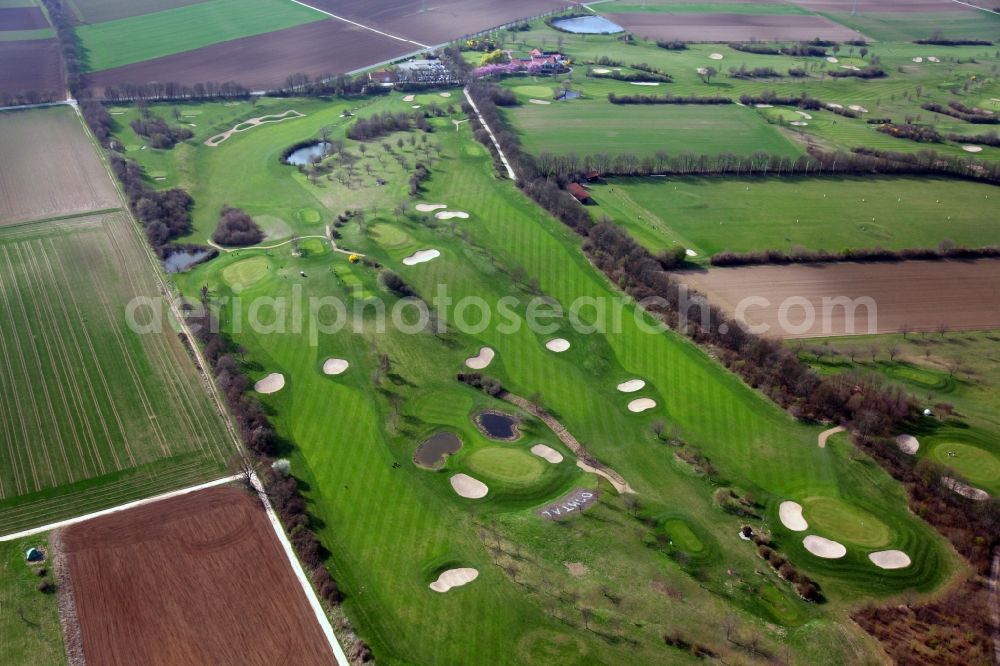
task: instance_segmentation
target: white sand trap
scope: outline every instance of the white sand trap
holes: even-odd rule
[[[481,347],[477,355],[466,359],[465,363],[467,367],[477,370],[485,369],[491,363],[495,356],[494,350],[488,347]]]
[[[203,144],[211,147],[216,147],[235,133],[244,132],[264,124],[280,122],[290,119],[305,117],[305,115],[291,109],[279,114],[275,114],[262,116],[249,119],[236,124],[231,129],[207,139]]]
[[[990,498],[989,493],[981,489],[973,487],[950,477],[941,477],[942,484],[957,494],[975,501],[984,501]]]
[[[449,92],[442,92],[438,95],[444,98],[449,98],[451,97],[451,93]]]
[[[708,57],[713,60],[721,60],[725,57],[720,53],[713,53],[708,56]]]
[[[919,449],[919,442],[915,436],[903,434],[896,437],[896,443],[899,449],[905,453],[912,455],[916,454]]]
[[[826,62],[837,64],[835,63],[839,63],[839,60],[835,57],[830,56],[826,58]]]
[[[852,65],[841,65],[840,68],[843,69],[854,71],[860,71],[860,68],[856,66]]]
[[[912,60],[913,62],[918,63],[924,62],[922,57],[913,57]]]
[[[964,151],[972,153],[979,153],[984,149],[980,146],[974,145],[963,145],[962,148]]]
[[[548,462],[552,464],[557,464],[563,461],[563,457],[561,453],[544,444],[536,444],[530,448],[531,453],[546,460]]]
[[[478,499],[486,496],[488,492],[488,488],[486,484],[474,478],[462,473],[458,473],[450,478],[450,482],[455,492],[463,498]]]
[[[858,105],[850,105],[847,107],[851,110],[862,113],[868,113],[868,109],[862,106]]]
[[[939,58],[934,56],[929,56],[928,55],[927,60],[931,62],[937,63],[941,62]]]
[[[806,120],[810,120],[814,118],[808,113],[803,111],[796,111],[796,113]]]
[[[877,567],[884,569],[899,569],[909,567],[912,561],[905,552],[898,550],[887,550],[870,553],[868,557]]]
[[[601,74],[606,74],[611,72],[611,70],[606,68],[595,68],[592,70],[594,73]]]
[[[645,387],[646,383],[643,379],[631,379],[617,385],[617,390],[624,393],[631,393],[640,390]]]
[[[424,250],[420,250],[403,259],[403,264],[409,266],[415,265],[433,260],[440,256],[440,252],[435,249],[428,249]]]
[[[533,98],[530,98],[532,99],[528,99],[529,103],[540,105],[548,105],[551,103],[550,101]]]
[[[808,528],[808,524],[802,515],[802,507],[799,503],[791,501],[782,501],[779,506],[779,518],[782,524],[788,529],[794,531],[804,531]]]
[[[435,214],[435,217],[438,219],[445,220],[454,218],[465,219],[469,219],[469,213],[462,211],[442,211]]]
[[[844,109],[843,105],[835,103],[829,103],[828,102],[827,107],[833,109]]]
[[[802,121],[792,121],[791,120],[790,125],[795,126],[808,126],[808,122]]]
[[[628,410],[634,413],[640,413],[656,407],[656,402],[649,398],[638,398],[628,403]]]
[[[703,75],[707,74],[707,68],[703,67],[698,67],[697,69],[696,67],[696,71],[699,75]]]
[[[408,94],[410,95],[407,95],[402,98],[404,102],[413,102],[416,96],[412,94]]]
[[[328,358],[323,365],[323,372],[327,375],[337,375],[341,374],[347,370],[349,366],[349,362],[345,359],[333,358]]]
[[[256,392],[263,394],[271,394],[281,390],[285,384],[285,377],[280,373],[271,373],[256,383],[254,388]]]
[[[773,108],[773,105],[769,104],[764,104],[760,103],[758,104],[754,104],[755,108]]]
[[[416,109],[422,108],[421,107],[421,105],[417,104],[415,104],[411,106],[411,108]]]
[[[690,257],[694,257],[698,255],[699,254],[695,251],[691,249],[686,249],[685,252],[686,256]]]
[[[446,204],[429,204],[419,203],[421,204],[416,204],[415,209],[420,212],[431,212],[440,209],[448,208]]]
[[[478,570],[474,568],[457,568],[447,570],[441,573],[435,581],[429,584],[430,589],[439,593],[444,593],[453,588],[465,585],[475,580],[479,574]]]
[[[629,83],[633,84],[631,85],[644,86],[658,86],[661,84],[658,82],[636,82],[634,81]]]
[[[846,547],[838,542],[814,535],[808,535],[803,540],[803,545],[812,554],[825,559],[838,559],[846,555]]]
[[[545,343],[545,347],[549,350],[557,353],[561,353],[569,349],[571,345],[568,340],[561,338],[555,338]]]

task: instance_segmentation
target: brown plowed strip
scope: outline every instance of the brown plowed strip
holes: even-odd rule
[[[716,42],[739,40],[808,40],[816,37],[837,40],[857,39],[861,33],[819,16],[799,15],[762,15],[723,13],[698,14],[634,13],[611,14],[607,17],[640,37],[655,39],[678,39],[691,41]]]
[[[892,263],[767,266],[713,269],[706,271],[674,274],[677,278],[706,295],[710,301],[732,315],[743,301],[746,305],[743,318],[747,324],[766,324],[770,329],[763,334],[774,337],[793,338],[841,335],[855,334],[896,332],[905,324],[918,331],[934,331],[943,324],[953,330],[986,330],[1000,327],[1000,259],[984,259],[976,261],[908,261]],[[867,308],[859,307],[848,317],[845,307],[835,307],[828,299],[824,317],[824,299],[840,298],[872,298],[877,316],[870,326]],[[797,299],[806,299],[815,315],[815,322],[802,332],[782,326],[779,311],[784,302],[787,308],[785,321],[796,327],[805,321],[806,305]],[[751,297],[764,297],[770,304],[743,300]]]
[[[10,8],[0,8],[0,31],[25,30],[43,29],[49,26],[44,14],[39,7],[14,7]]]
[[[66,528],[62,543],[72,582],[85,659],[90,664],[144,664],[149,666],[183,664],[333,664],[335,658],[259,502],[241,489],[213,488],[112,514]]]
[[[796,0],[795,4],[812,11],[823,12],[848,13],[856,9],[857,13],[947,13],[967,11],[974,12],[979,10],[947,0]]]
[[[61,56],[57,39],[0,41],[0,93],[15,94],[30,91],[60,92],[64,91]]]

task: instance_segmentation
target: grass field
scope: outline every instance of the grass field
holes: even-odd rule
[[[41,664],[56,666],[66,663],[60,626],[56,595],[38,591],[37,586],[44,579],[36,574],[43,567],[48,570],[51,579],[52,563],[28,564],[25,559],[26,550],[33,547],[45,550],[47,546],[47,534],[35,537],[0,543],[0,661],[9,664]]]
[[[206,0],[68,0],[66,4],[83,23],[97,23],[166,10],[199,3]]]
[[[328,18],[323,14],[301,5],[281,0],[210,0],[206,2],[131,17],[80,26],[75,30],[81,45],[84,63],[90,71],[98,71],[191,50],[216,43],[283,29]]]
[[[933,35],[937,30],[941,30],[947,39],[974,39],[995,40],[1000,32],[1000,16],[986,11],[975,12],[958,10],[951,12],[920,13],[916,12],[892,13],[862,12],[853,16],[848,12],[818,12],[822,15],[834,21],[858,30],[874,39],[882,41],[907,41],[915,39],[925,39]]]
[[[621,2],[603,3],[599,9],[603,13],[668,13],[675,14],[698,13],[726,13],[764,15],[810,14],[814,13],[792,4],[760,4],[745,2],[730,3],[722,2],[709,2],[705,3],[691,2],[682,2],[658,4],[635,4],[625,0]]]
[[[333,321],[333,314],[305,314],[301,331],[265,332],[249,327],[246,310],[222,309],[223,326],[245,350],[253,380],[275,371],[286,375],[285,389],[262,398],[281,434],[290,441],[293,473],[306,484],[335,576],[348,594],[346,609],[382,662],[463,663],[470,653],[489,663],[583,663],[664,659],[661,633],[669,627],[729,653],[716,628],[724,614],[735,613],[745,627],[815,663],[876,658],[872,640],[839,622],[845,610],[865,599],[912,590],[931,591],[954,569],[953,557],[933,530],[908,515],[902,491],[872,461],[852,459],[845,447],[816,448],[818,428],[795,423],[679,336],[642,332],[627,305],[622,330],[605,335],[576,333],[562,320],[554,332],[501,332],[495,319],[477,332],[419,333],[377,329],[371,296],[387,297],[373,270],[347,261],[315,239],[298,258],[289,247],[231,252],[176,279],[191,296],[207,283],[214,299],[234,295],[232,284],[247,279],[240,298],[325,295],[370,308],[337,334],[309,335],[313,323]],[[464,126],[458,131],[443,118],[431,138],[441,147],[428,160],[432,175],[419,199],[407,199],[392,159],[374,169],[389,176],[384,188],[353,190],[368,199],[364,219],[341,226],[339,243],[396,270],[425,298],[445,284],[452,298],[514,296],[516,311],[524,312],[534,290],[525,276],[536,278],[539,291],[566,305],[578,297],[611,298],[616,294],[578,251],[579,239],[493,175],[492,160]],[[713,506],[712,487],[651,434],[648,426],[660,418],[711,459],[725,479],[759,498],[763,522],[774,527],[778,501],[822,496],[879,518],[890,528],[889,543],[910,553],[915,566],[892,573],[873,569],[859,545],[841,562],[819,561],[801,547],[801,536],[772,528],[779,547],[803,570],[820,581],[831,602],[821,609],[804,603],[737,536],[739,521]],[[313,194],[308,178],[276,162],[281,148],[330,127],[334,139],[343,135],[339,103],[314,108],[301,100],[282,100],[308,117],[237,135],[214,150],[193,141],[173,156],[177,179],[213,183],[212,196],[258,213],[271,192],[294,234],[316,229],[294,214],[308,195],[323,221],[343,210],[343,203]],[[638,492],[644,522],[631,516],[613,490],[567,463],[547,465],[536,479],[524,452],[540,441],[573,458],[545,426],[528,417],[518,442],[500,445],[483,438],[469,418],[482,408],[512,409],[454,381],[465,359],[485,344],[498,352],[487,372],[519,395],[535,395],[593,454],[623,475]],[[465,445],[438,473],[418,468],[410,462],[416,445],[441,429],[457,433]],[[576,487],[601,488],[595,507],[563,524],[541,520],[532,511]],[[476,566],[481,576],[460,590],[437,596],[425,588],[444,566]],[[648,380],[643,395],[657,399],[658,409],[641,415],[629,413],[616,384],[636,375]],[[482,500],[459,499],[447,479],[459,471],[487,481],[491,492]],[[414,201],[441,202],[471,218],[444,222],[411,211]],[[410,108],[396,94],[360,107],[361,114]],[[401,259],[425,247],[438,249],[442,256],[428,263],[404,267]],[[350,360],[350,370],[335,378],[319,371],[329,356]],[[564,354],[551,354],[543,344],[556,334],[573,342]],[[590,573],[576,578],[562,562],[582,562]],[[620,607],[601,593],[612,588],[624,599]],[[579,607],[594,609],[587,631]]]
[[[881,247],[890,248],[933,248],[947,240],[963,246],[993,245],[997,237],[992,218],[1000,197],[990,185],[955,180],[904,178],[717,178],[675,177],[669,178],[614,179],[589,186],[597,205],[590,209],[595,218],[606,216],[625,226],[635,238],[655,252],[679,244],[698,252],[697,262],[721,251],[743,252],[770,249],[823,249],[834,252],[847,248]]]

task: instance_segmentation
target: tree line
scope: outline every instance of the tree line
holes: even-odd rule
[[[609,103],[623,105],[648,104],[702,105],[713,105],[732,104],[733,100],[724,96],[698,96],[694,95],[678,96],[668,94],[663,96],[641,94],[621,95],[611,92],[607,98]]]
[[[375,114],[367,118],[360,118],[345,132],[348,138],[359,141],[370,141],[395,132],[404,131],[409,131],[414,128],[426,132],[431,132],[433,129],[427,119],[429,113],[442,114],[441,110],[435,106],[433,110],[429,108],[427,111],[401,112],[393,112],[387,111]]]
[[[212,235],[212,240],[220,245],[232,247],[244,247],[257,244],[264,239],[264,233],[250,216],[241,209],[223,205],[217,226]]]
[[[950,116],[974,124],[996,124],[1000,123],[1000,118],[994,113],[980,108],[967,106],[956,100],[950,100],[946,106],[936,103],[924,103],[921,108],[937,113]]]
[[[803,249],[787,252],[780,250],[769,250],[741,253],[728,251],[715,254],[709,260],[713,266],[725,267],[770,264],[786,265],[795,264],[850,262],[868,263],[883,262],[894,262],[910,260],[965,260],[985,258],[1000,258],[1000,246],[966,247],[956,247],[944,241],[938,249],[926,248],[912,248],[896,250],[881,248],[848,248],[836,253],[823,250],[812,251]]]

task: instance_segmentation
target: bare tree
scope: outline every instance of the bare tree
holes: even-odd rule
[[[913,327],[908,323],[905,323],[900,326],[898,330],[902,335],[905,341],[907,339],[907,335],[913,331]]]
[[[894,362],[896,357],[900,354],[901,348],[897,345],[888,345],[887,352],[890,362]]]
[[[583,606],[579,608],[581,616],[585,625],[585,629],[589,630],[589,622],[592,616],[592,610],[588,607]]]

